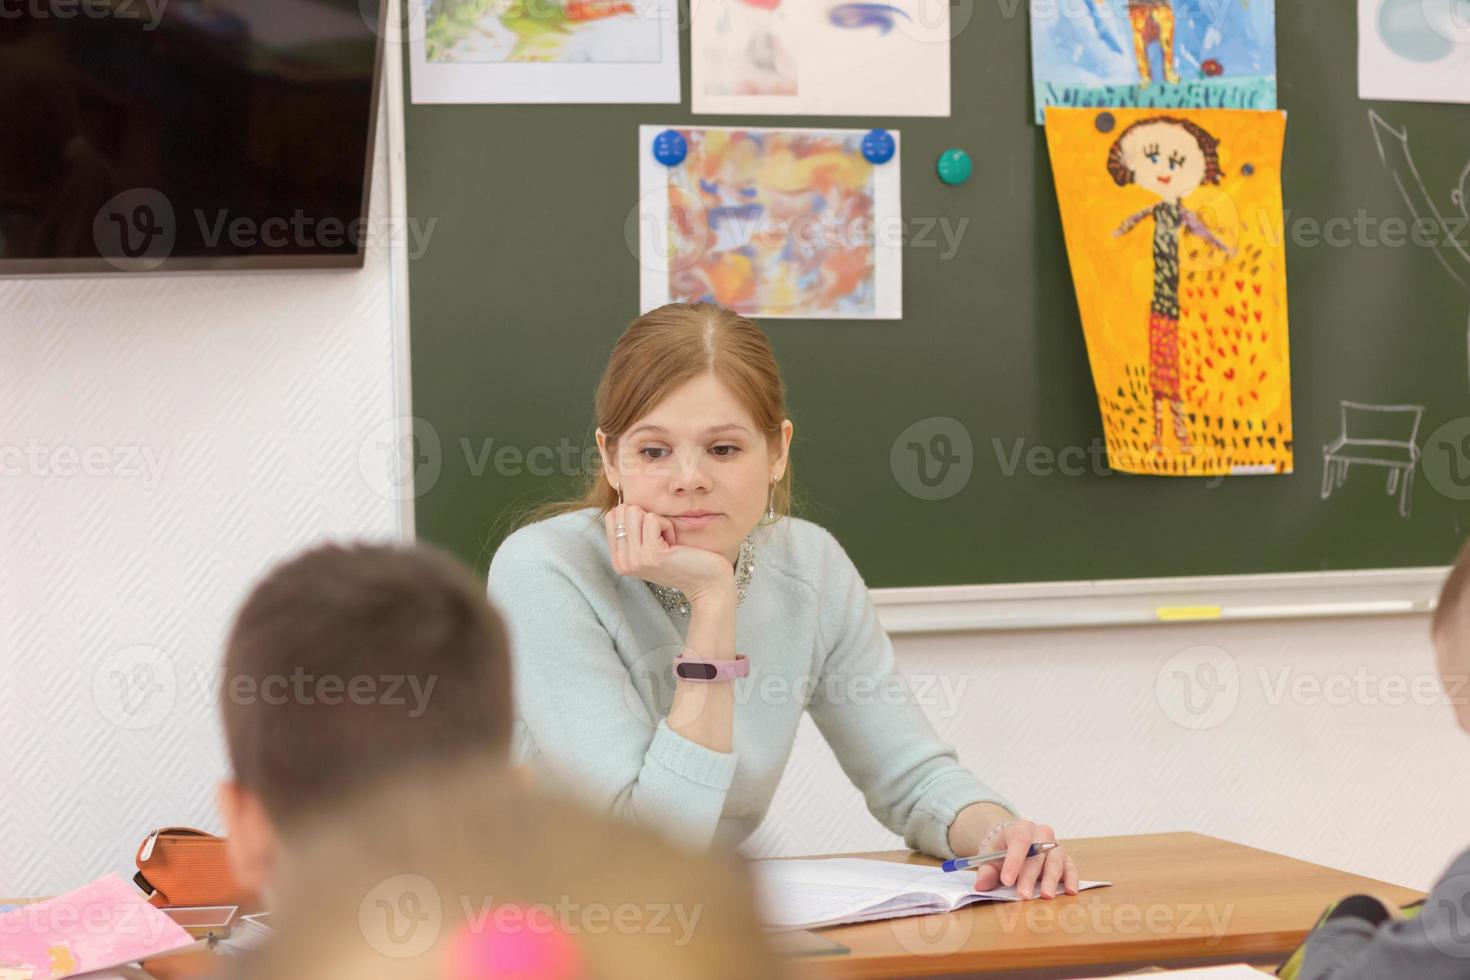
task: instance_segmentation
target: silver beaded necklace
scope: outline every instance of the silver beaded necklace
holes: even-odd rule
[[[741,545],[734,573],[735,584],[737,592],[737,606],[743,603],[755,564],[756,552],[750,538],[746,538]],[[645,583],[668,612],[688,617],[691,612],[691,607],[688,599],[680,589],[662,586],[645,580]]]

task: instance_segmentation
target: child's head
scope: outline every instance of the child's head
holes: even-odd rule
[[[363,785],[434,760],[471,755],[490,768],[507,763],[511,721],[509,652],[505,629],[486,598],[478,578],[448,555],[422,547],[328,545],[308,552],[274,569],[252,592],[240,610],[227,643],[221,697],[222,717],[234,777],[220,786],[219,804],[230,834],[231,857],[241,886],[263,892],[272,876],[279,831]]]
[[[509,781],[500,773],[460,762],[402,772],[316,817],[291,837],[274,918],[277,934],[245,962],[238,980],[357,980],[479,980],[492,977],[544,980],[641,980],[659,977],[696,977],[713,980],[779,977],[784,974],[762,931],[748,872],[736,856],[694,852],[675,845],[647,827],[592,810],[583,803]]]
[[[1458,693],[1464,685],[1464,680],[1470,673],[1470,541],[1461,551],[1442,588],[1432,623],[1431,635],[1436,651],[1439,671],[1446,690]],[[1457,719],[1462,728],[1470,733],[1470,705],[1464,697],[1453,697]]]
[[[1176,202],[1203,184],[1219,184],[1222,174],[1218,157],[1218,140],[1197,124],[1187,119],[1162,116],[1140,120],[1125,128],[1112,145],[1108,159],[1108,171],[1119,186],[1135,183],[1169,202]]]

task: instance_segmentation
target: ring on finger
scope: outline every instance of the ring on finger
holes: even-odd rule
[[[626,538],[628,534],[626,527],[622,524],[615,525],[615,537],[621,539]]]

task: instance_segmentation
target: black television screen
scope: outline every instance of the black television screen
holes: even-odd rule
[[[150,271],[360,267],[371,230],[366,222],[383,32],[379,0],[0,0],[0,275]]]

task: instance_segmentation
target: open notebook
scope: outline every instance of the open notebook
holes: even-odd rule
[[[1013,886],[982,892],[973,891],[974,871],[946,873],[934,867],[856,858],[834,858],[830,859],[766,860],[751,862],[764,921],[770,930],[803,929],[888,918],[952,911],[979,901],[1018,901]],[[1083,881],[1079,888],[1086,889],[1110,884],[1102,881]]]
[[[1226,965],[1188,969],[1149,972],[1149,980],[1166,980],[1171,977],[1177,980],[1260,980],[1269,974],[1245,964]]]

